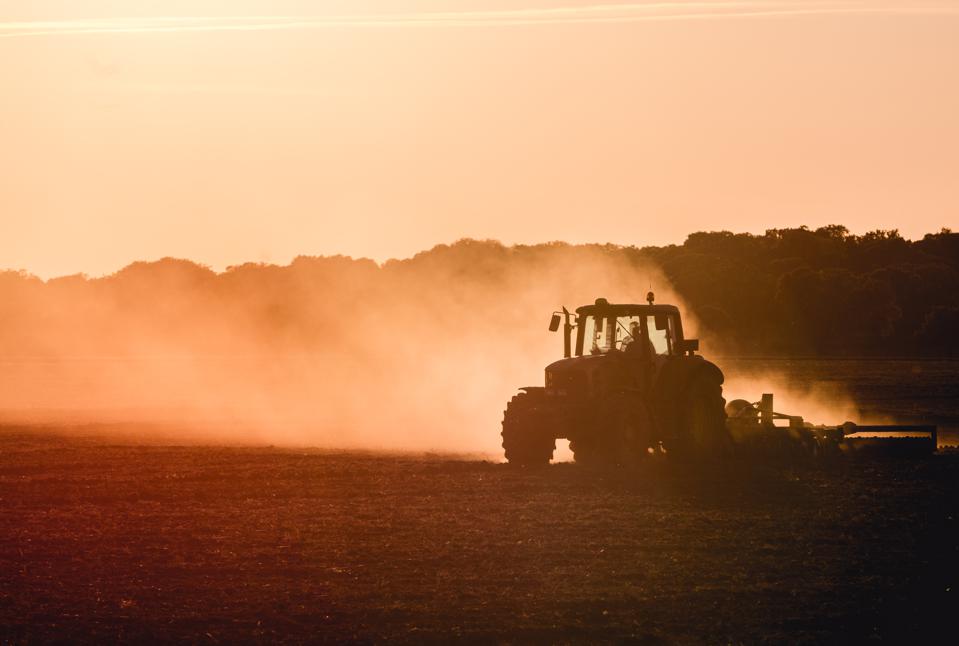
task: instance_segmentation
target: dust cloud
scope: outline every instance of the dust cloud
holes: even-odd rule
[[[285,267],[249,264],[216,273],[187,261],[167,259],[154,263],[137,263],[105,278],[66,277],[45,282],[21,276],[6,276],[3,332],[0,341],[0,406],[4,420],[38,423],[110,423],[142,440],[164,433],[179,440],[420,451],[425,450],[500,454],[500,423],[505,402],[523,385],[542,385],[544,366],[562,355],[562,337],[546,330],[551,313],[564,305],[573,308],[602,296],[612,301],[642,301],[651,284],[661,302],[676,302],[658,269],[623,254],[621,247],[550,245],[507,247],[495,242],[463,241],[379,266],[365,259],[300,257]]]
[[[287,266],[248,264],[217,273],[188,261],[170,259],[132,265],[106,278],[66,277],[45,281],[10,272],[0,275],[3,324],[0,335],[0,422],[96,426],[99,432],[113,432],[138,441],[177,441],[471,453],[499,456],[502,409],[519,387],[543,383],[543,367],[562,355],[562,337],[546,330],[551,313],[565,305],[571,309],[602,296],[613,302],[641,302],[651,286],[659,301],[682,307],[689,337],[699,328],[657,267],[639,253],[613,246],[552,244],[508,247],[492,241],[465,240],[384,265],[342,257],[300,257]],[[805,415],[810,421],[854,419],[855,406],[832,393],[796,388],[780,376],[733,369],[718,361],[727,374],[726,397],[756,400],[762,392],[776,392],[778,410]],[[722,352],[722,339],[703,335],[703,353],[711,358]]]

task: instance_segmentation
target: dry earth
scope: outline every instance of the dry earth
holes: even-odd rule
[[[802,467],[738,464],[704,470],[659,463],[641,472],[594,472],[566,463],[528,472],[505,465],[436,456],[400,456],[252,448],[132,446],[32,429],[0,428],[0,642],[235,642],[406,641],[710,643],[947,642],[952,631],[957,579],[959,453],[948,453],[917,460],[843,461],[831,466]]]

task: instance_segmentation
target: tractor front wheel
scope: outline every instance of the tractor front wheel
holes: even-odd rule
[[[547,465],[552,458],[555,448],[555,439],[553,430],[549,425],[543,410],[541,399],[524,391],[514,396],[507,406],[502,424],[502,443],[507,461],[511,464],[527,466]]]

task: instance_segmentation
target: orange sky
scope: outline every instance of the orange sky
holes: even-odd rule
[[[463,237],[496,238],[505,242],[592,241],[642,245],[681,242],[691,230],[729,229],[762,232],[765,228],[843,222],[856,231],[896,227],[908,237],[959,224],[959,1],[804,1],[592,3],[582,1],[268,0],[37,0],[0,2],[0,267],[22,268],[45,277],[81,271],[94,275],[111,272],[133,260],[179,255],[219,268],[248,260],[286,262],[296,254],[346,254],[386,260]]]

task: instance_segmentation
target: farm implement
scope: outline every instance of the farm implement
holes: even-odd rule
[[[734,446],[743,453],[774,454],[805,454],[817,457],[825,457],[842,453],[862,455],[922,455],[936,452],[938,442],[937,426],[932,425],[861,425],[850,422],[835,426],[815,425],[805,421],[802,417],[774,412],[773,407],[773,394],[764,394],[759,402],[751,403],[744,400],[733,400],[726,405],[725,410],[727,414],[726,427]]]

